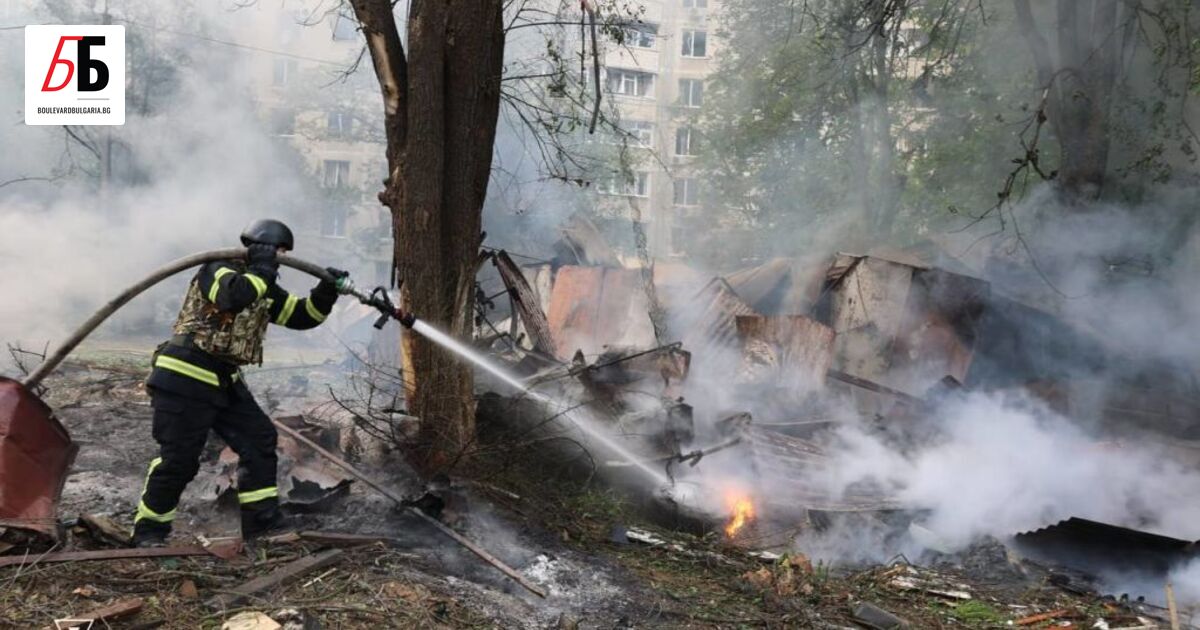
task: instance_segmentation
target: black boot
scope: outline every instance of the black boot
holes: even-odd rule
[[[141,548],[162,547],[166,547],[166,539],[171,530],[170,524],[157,523],[146,519],[144,519],[135,523],[134,529],[131,541],[131,546]]]
[[[253,507],[243,506],[241,513],[243,538],[248,540],[270,534],[278,533],[297,528],[298,520],[287,515],[280,509],[277,500],[269,499],[264,501],[253,504]]]

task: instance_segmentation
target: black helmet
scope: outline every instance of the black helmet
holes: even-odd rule
[[[271,219],[262,219],[253,222],[245,228],[241,236],[241,242],[247,247],[253,243],[267,244],[285,248],[287,250],[292,250],[294,246],[294,240],[292,232],[284,223]]]

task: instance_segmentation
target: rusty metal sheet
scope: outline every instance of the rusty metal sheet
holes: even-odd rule
[[[278,438],[279,469],[277,474],[280,502],[300,511],[319,511],[330,508],[335,502],[348,495],[353,478],[288,435],[282,434]],[[302,415],[277,418],[279,422],[298,431],[324,448],[337,450],[337,431],[311,424]],[[218,460],[223,469],[217,475],[215,493],[219,501],[222,494],[235,491],[238,467],[238,456],[227,446],[221,453]]]
[[[697,292],[709,282],[709,276],[683,262],[675,261],[655,261],[652,270],[654,287],[662,306],[665,311],[673,314],[682,312],[688,305]]]
[[[295,508],[308,511],[317,511],[329,508],[337,501],[348,495],[354,479],[322,457],[290,436],[284,434],[279,436],[279,451],[281,455],[279,467],[279,488],[281,500]],[[335,429],[310,424],[302,415],[277,418],[279,422],[296,430],[309,439],[327,449],[337,450],[339,432]]]
[[[0,377],[0,526],[33,530],[57,539],[56,516],[57,505],[69,469],[78,451],[78,446],[72,442],[68,432],[46,404],[17,381]]]
[[[753,372],[755,382],[766,382],[794,393],[810,392],[823,385],[832,360],[835,335],[830,327],[800,315],[768,317],[758,315],[739,315],[736,319],[737,333],[742,345],[744,372]]]
[[[682,337],[683,347],[689,351],[700,360],[725,348],[736,348],[738,343],[736,320],[737,316],[754,314],[754,310],[742,300],[723,278],[714,278],[692,298],[684,312],[686,319]]]
[[[499,251],[493,259],[502,280],[509,293],[521,322],[534,350],[547,355],[554,356],[556,351],[554,340],[547,317],[541,306],[539,298],[517,265],[505,251]]]
[[[775,258],[759,266],[741,270],[726,277],[731,289],[757,312],[768,315],[805,315],[810,313],[819,296],[824,280],[823,267],[820,263],[790,258]]]
[[[936,269],[916,270],[904,316],[894,338],[891,363],[891,380],[898,388],[916,393],[923,393],[948,375],[960,383],[965,382],[972,362],[981,320],[990,294],[990,284],[985,281]]]
[[[634,347],[647,348],[655,346],[656,342],[646,297],[641,285],[641,274],[639,270],[568,266],[559,268],[552,291],[548,319],[558,356],[566,361],[578,350],[589,356],[599,355],[607,347]]]

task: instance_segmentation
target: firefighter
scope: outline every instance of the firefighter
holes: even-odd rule
[[[159,456],[151,461],[136,511],[133,538],[134,546],[162,546],[169,535],[181,493],[198,471],[200,457],[211,429],[221,437],[239,456],[238,494],[243,536],[250,539],[287,522],[280,509],[276,484],[277,432],[244,383],[240,366],[261,363],[264,336],[270,323],[294,329],[310,329],[324,322],[338,296],[338,287],[348,275],[343,270],[327,269],[338,283],[323,280],[303,299],[277,285],[278,253],[293,249],[293,232],[277,220],[259,220],[246,227],[240,239],[247,248],[246,262],[211,262],[200,269],[190,283],[170,340],[158,347],[146,384],[153,406],[153,437],[160,447]]]

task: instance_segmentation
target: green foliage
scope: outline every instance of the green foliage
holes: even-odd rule
[[[786,255],[819,242],[828,226],[854,225],[863,245],[892,236],[915,237],[954,218],[955,209],[982,210],[992,203],[1012,157],[996,147],[1017,147],[1013,130],[1022,115],[1022,97],[1028,94],[1030,72],[995,66],[992,54],[1013,32],[984,28],[985,21],[996,21],[1008,9],[955,3],[895,3],[901,10],[892,16],[873,15],[870,2],[843,0],[819,3],[781,3],[764,0],[732,0],[726,5],[724,58],[710,81],[704,127],[708,142],[703,164],[713,186],[710,209],[722,223],[796,237],[765,254]]]
[[[954,607],[949,616],[962,622],[969,627],[978,628],[988,628],[1001,627],[1005,625],[1006,619],[1001,613],[991,606],[979,600],[967,600]]]
[[[790,255],[822,244],[831,230],[858,238],[833,245],[853,249],[881,241],[902,243],[965,224],[1021,197],[1032,186],[1053,178],[1063,162],[1060,121],[1051,105],[1030,48],[1038,37],[1053,55],[1058,48],[1054,3],[1035,4],[1033,25],[1021,24],[1011,3],[833,0],[786,4],[770,0],[728,0],[722,18],[725,41],[717,72],[709,79],[702,127],[706,137],[702,166],[710,186],[701,223],[723,225],[726,233],[754,233],[758,256]],[[1115,71],[1115,89],[1074,128],[1104,134],[1109,148],[1102,195],[1126,202],[1143,201],[1160,186],[1197,183],[1197,126],[1188,123],[1190,96],[1197,92],[1200,40],[1193,36],[1199,16],[1190,0],[1141,0],[1121,5],[1120,33],[1080,33],[1080,45],[1096,48],[1116,36],[1128,42]],[[1063,82],[1072,70],[1049,68],[1067,102],[1076,103],[1090,94]]]

